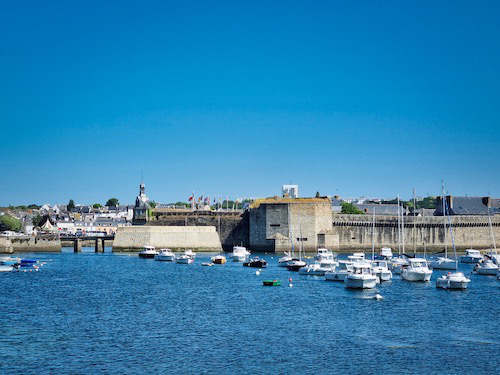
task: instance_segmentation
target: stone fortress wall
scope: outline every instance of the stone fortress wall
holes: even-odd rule
[[[221,247],[220,238],[214,226],[153,226],[143,225],[145,226],[138,226],[118,227],[113,244],[113,251],[139,251],[146,245],[153,246],[158,249],[163,248],[169,248],[176,251],[190,249],[201,251],[221,251]]]

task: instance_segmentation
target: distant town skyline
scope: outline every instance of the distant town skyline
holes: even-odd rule
[[[480,1],[397,3],[309,3],[303,2],[238,4],[224,1],[209,5],[201,3],[155,2],[145,6],[132,2],[71,4],[57,1],[52,3],[5,4],[0,18],[0,31],[3,36],[0,64],[3,74],[0,96],[2,143],[0,150],[0,205],[59,203],[104,203],[113,196],[125,204],[133,203],[143,174],[148,196],[158,202],[186,201],[191,193],[234,198],[280,195],[282,184],[299,184],[301,196],[338,194],[343,197],[411,197],[413,187],[419,196],[440,194],[442,178],[450,194],[500,197],[500,127],[498,120],[500,75],[499,18],[500,3]]]

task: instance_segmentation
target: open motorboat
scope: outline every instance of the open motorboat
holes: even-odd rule
[[[436,287],[444,289],[456,289],[461,290],[466,289],[470,281],[462,272],[449,272],[443,275],[436,280]]]
[[[375,287],[378,281],[378,277],[374,273],[369,262],[357,262],[352,265],[352,272],[348,273],[345,279],[345,287],[355,289],[370,289]]]
[[[287,262],[286,266],[289,271],[299,271],[300,268],[307,266],[307,264],[306,262],[299,259],[295,259],[288,262]]]
[[[262,268],[266,268],[267,266],[267,261],[258,257],[254,257],[256,258],[249,259],[249,261],[243,263],[243,266],[247,267]]]
[[[225,264],[226,262],[226,257],[222,255],[217,255],[213,257],[212,256],[211,260],[213,264]]]
[[[156,255],[154,257],[155,260],[158,261],[164,261],[173,262],[175,259],[175,254],[169,249],[160,249],[160,252]]]
[[[445,256],[446,257],[437,257],[432,259],[429,264],[431,268],[435,269],[452,270],[456,270],[457,268],[457,263],[455,259],[452,259]]]
[[[17,269],[17,267],[13,265],[8,265],[2,264],[4,265],[0,265],[0,272],[10,272],[14,270],[15,269]]]
[[[140,250],[139,254],[138,254],[140,258],[155,258],[155,257],[158,253],[153,246],[144,246],[144,248],[141,252]]]
[[[473,264],[478,263],[483,259],[483,257],[480,252],[479,250],[471,249],[466,249],[464,255],[463,255],[459,258],[461,263]]]
[[[491,259],[484,259],[484,260],[480,262],[475,265],[474,270],[477,274],[482,275],[496,275],[499,268]]]
[[[426,259],[420,258],[408,258],[408,265],[403,267],[401,274],[401,278],[407,281],[423,281],[425,282],[430,280],[433,271],[429,269]]]
[[[324,276],[326,272],[332,271],[334,269],[334,265],[330,264],[327,260],[327,263],[322,263],[318,262],[306,265],[306,266],[299,269],[299,274],[303,275],[318,276]]]
[[[388,281],[392,279],[392,272],[389,270],[387,261],[385,260],[374,260],[371,262],[371,266],[374,274],[378,277],[380,281]]]
[[[330,281],[339,281],[344,282],[347,275],[351,272],[352,272],[352,262],[348,260],[339,260],[338,265],[331,271],[326,272],[325,275],[325,280]]]
[[[232,260],[235,262],[244,262],[246,259],[250,254],[250,253],[245,247],[241,246],[235,246],[233,247]]]

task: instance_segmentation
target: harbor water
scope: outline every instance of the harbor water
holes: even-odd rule
[[[392,281],[377,286],[375,291],[348,291],[342,283],[326,282],[323,277],[302,276],[277,266],[277,256],[265,255],[268,265],[258,276],[256,270],[228,260],[227,264],[204,267],[200,264],[209,260],[209,254],[198,255],[194,264],[187,265],[155,261],[128,254],[64,253],[21,254],[47,263],[37,272],[13,272],[0,274],[0,374],[179,373],[183,374],[218,373],[285,374],[362,373],[489,374],[498,373],[500,346],[499,304],[500,282],[494,277],[471,275],[471,282],[467,291],[448,291],[435,288],[435,279],[445,271],[434,271],[431,283],[409,283],[395,275]],[[280,287],[262,287],[263,279],[280,279]],[[473,266],[459,265],[468,276]],[[382,301],[372,298],[377,293],[383,296]],[[288,286],[291,276],[293,287]]]

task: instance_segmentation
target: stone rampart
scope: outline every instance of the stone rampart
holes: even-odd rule
[[[140,251],[145,245],[153,246],[157,248],[169,248],[173,250],[178,250],[191,249],[199,251],[219,251],[222,249],[220,239],[215,227],[211,226],[148,226],[140,226],[118,227],[113,244],[113,251]]]
[[[227,251],[231,251],[233,246],[238,245],[248,246],[249,230],[249,217],[248,212],[231,212],[176,210],[157,209],[153,211],[153,216],[147,225],[156,226],[210,226],[215,227],[220,239],[223,249]]]
[[[452,238],[447,221],[446,232],[444,225],[444,218],[437,216],[430,217],[404,217],[404,230],[401,238],[405,238],[405,252],[411,252],[415,249],[420,252],[424,250],[435,251],[443,250],[446,246],[450,249],[452,245]],[[493,236],[498,246],[500,239],[500,216],[493,216],[491,230],[487,216],[450,216],[454,242],[457,249],[461,250],[472,247],[478,249],[488,249],[493,247]],[[372,247],[372,215],[341,215],[333,214],[333,232],[339,234],[340,250],[354,250]],[[383,246],[390,247],[397,250],[399,246],[398,216],[375,216],[375,244],[377,249]]]
[[[8,254],[13,253],[14,250],[13,249],[11,241],[10,241],[9,237],[5,237],[1,236],[0,239],[0,254],[3,253],[3,254],[7,253]]]
[[[31,236],[19,237],[15,237],[11,238],[12,246],[15,252],[61,252],[61,243],[58,234],[41,234],[43,235]]]

